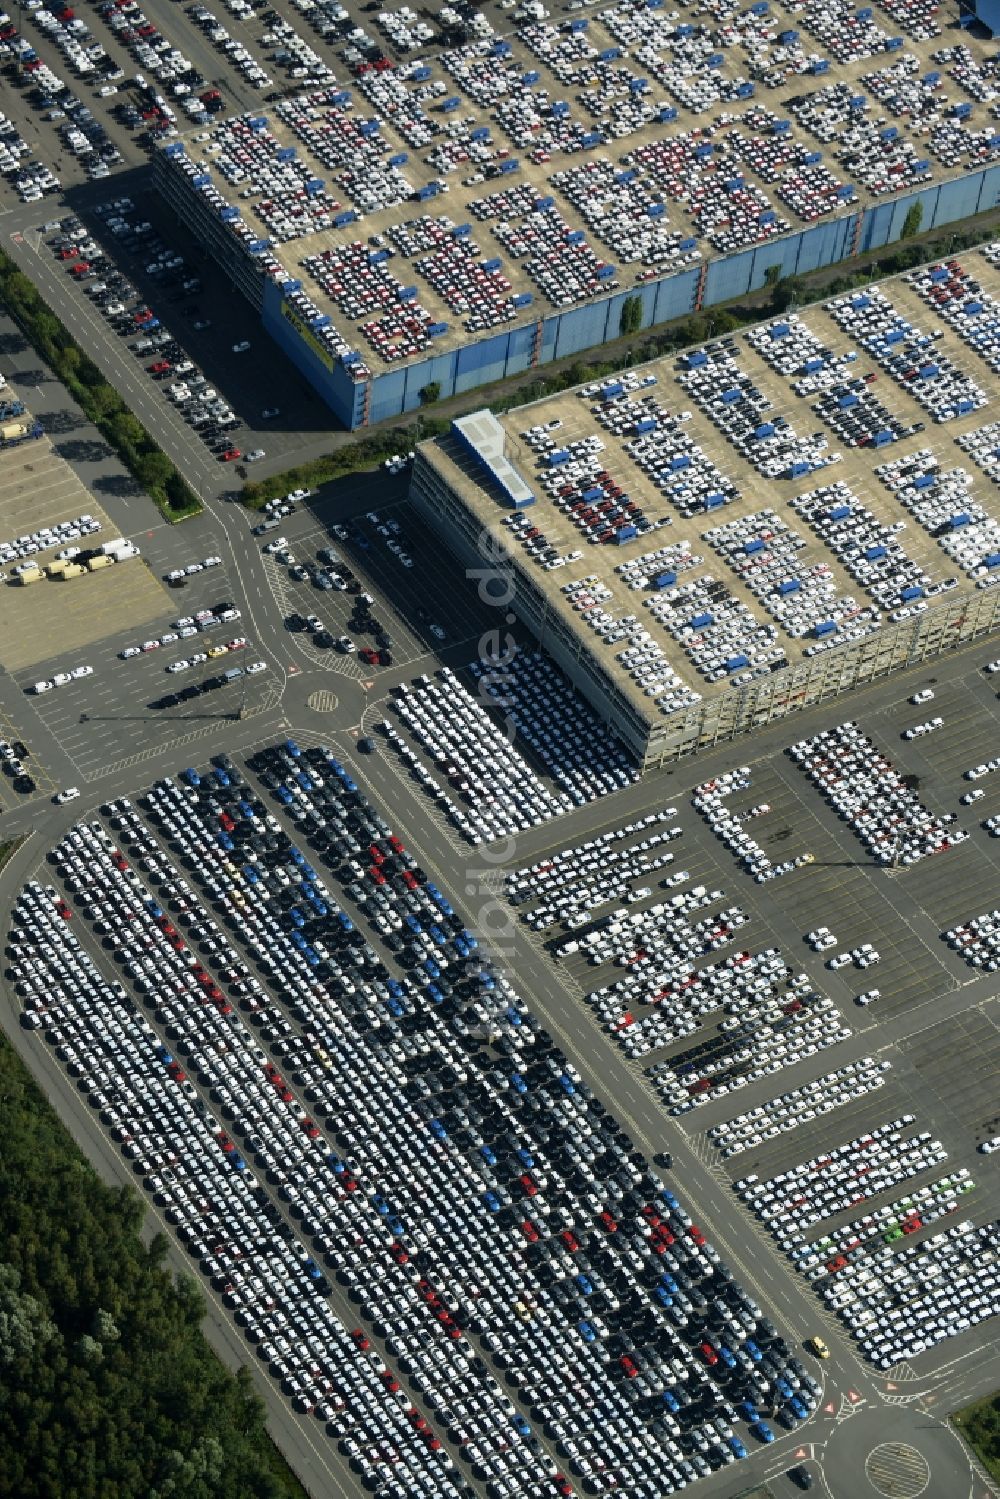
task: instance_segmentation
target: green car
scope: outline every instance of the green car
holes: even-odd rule
[[[903,1230],[898,1225],[884,1234],[884,1240],[887,1244],[895,1241],[903,1237]]]

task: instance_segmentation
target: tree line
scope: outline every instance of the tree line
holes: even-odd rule
[[[159,1233],[146,1247],[140,1236],[145,1206],[134,1190],[105,1186],[74,1144],[8,1042],[0,1035],[0,1496],[20,1499],[305,1499],[303,1491],[271,1442],[264,1427],[264,1408],[246,1368],[232,1376],[210,1349],[200,1330],[205,1305],[193,1279],[171,1275],[165,1264],[167,1240]]]

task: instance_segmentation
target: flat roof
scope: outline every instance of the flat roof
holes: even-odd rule
[[[251,240],[266,242],[280,277],[296,279],[373,373],[460,346],[513,322],[528,321],[729,251],[969,170],[1000,154],[1000,131],[989,112],[998,90],[994,48],[975,36],[923,38],[898,32],[900,22],[877,8],[866,24],[839,25],[836,0],[815,0],[801,8],[702,16],[690,23],[650,4],[624,5],[562,21],[528,24],[503,37],[486,26],[480,42],[339,81],[182,136],[182,148],[239,215]],[[278,195],[253,192],[238,153],[247,150],[283,184]],[[952,48],[946,59],[932,60],[944,43]]]
[[[937,590],[974,588],[973,575],[954,549],[954,538],[977,516],[978,553],[1000,552],[1000,513],[993,478],[1000,438],[987,405],[941,424],[932,423],[926,406],[847,336],[824,305],[818,304],[705,347],[710,354],[727,354],[767,404],[766,419],[833,462],[796,478],[768,478],[706,414],[683,386],[687,356],[665,358],[491,419],[505,434],[505,450],[537,501],[519,512],[479,479],[476,466],[453,436],[432,439],[421,450],[480,525],[501,533],[516,560],[577,644],[587,649],[650,727],[670,723],[621,660],[634,642],[603,640],[619,622],[634,615],[677,679],[676,708],[728,692],[775,653],[795,665],[825,637],[814,629],[836,615],[839,643],[872,633],[907,608],[915,612],[934,603]],[[818,339],[830,368],[860,382],[901,427],[924,427],[882,447],[850,447],[814,407],[829,390],[795,394],[792,378],[763,356],[767,329],[788,325],[796,336]],[[877,284],[894,308],[921,336],[932,335],[936,359],[988,390],[993,382],[988,366],[905,277]],[[602,521],[587,529],[562,506],[579,502],[589,474],[605,496],[624,495],[651,529],[619,545],[592,543]],[[853,558],[827,544],[821,522],[795,503],[824,486],[843,485],[854,522],[873,528]],[[679,482],[695,474],[703,493],[728,491],[731,502],[683,516],[684,499],[662,457],[644,468],[642,425],[688,462],[675,465]],[[1000,310],[999,247],[963,253],[959,263]],[[935,484],[904,497],[878,469],[922,455],[913,472],[934,472]],[[915,576],[927,579],[932,596],[908,604],[880,593],[879,554],[888,549],[889,591]],[[692,637],[714,638],[731,641],[721,674],[711,681],[694,659]],[[585,464],[566,496],[551,492],[566,462]],[[528,540],[561,561],[549,571],[528,551]],[[916,514],[912,501],[934,494],[941,511]],[[976,461],[968,437],[986,426],[991,428]],[[959,530],[939,538],[939,516],[956,517]],[[822,513],[836,509],[842,492],[835,488]],[[750,659],[741,667],[728,664],[745,651]]]

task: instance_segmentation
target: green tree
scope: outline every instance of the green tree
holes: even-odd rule
[[[419,397],[422,404],[426,406],[437,402],[441,394],[441,386],[439,381],[430,381],[419,392]]]
[[[923,204],[920,199],[912,203],[905,216],[900,236],[901,241],[916,236],[920,231],[923,220]]]
[[[631,335],[639,331],[642,325],[642,316],[643,310],[642,299],[637,295],[632,295],[625,298],[622,304],[620,320],[620,335],[625,336]]]

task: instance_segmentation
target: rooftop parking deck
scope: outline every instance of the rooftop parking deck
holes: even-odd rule
[[[215,205],[271,277],[296,280],[332,325],[327,340],[336,355],[353,350],[374,375],[401,361],[448,351],[506,322],[532,320],[708,258],[765,242],[809,223],[957,173],[1000,156],[1000,132],[993,123],[994,67],[985,45],[973,38],[943,49],[931,9],[863,12],[817,4],[732,13],[722,5],[676,15],[644,5],[622,5],[583,17],[532,23],[503,36],[483,22],[475,39],[433,57],[340,64],[327,84],[181,138],[192,182],[222,195]]]
[[[508,458],[535,498],[517,509],[484,486],[489,480],[460,440],[450,437],[421,449],[472,517],[466,534],[487,528],[500,535],[527,584],[544,602],[545,632],[554,632],[599,666],[636,715],[652,723],[894,625],[913,620],[952,592],[1000,585],[1000,535],[995,494],[981,470],[984,439],[963,441],[984,425],[976,407],[953,415],[946,395],[933,405],[934,379],[895,382],[844,331],[844,308],[831,303],[761,325],[749,332],[546,400],[501,419]],[[932,332],[936,363],[969,386],[988,381],[993,348],[964,343],[947,306],[933,310],[918,296],[932,269],[872,289],[863,297]],[[975,280],[985,317],[1000,278],[987,249],[952,262],[949,285]]]

